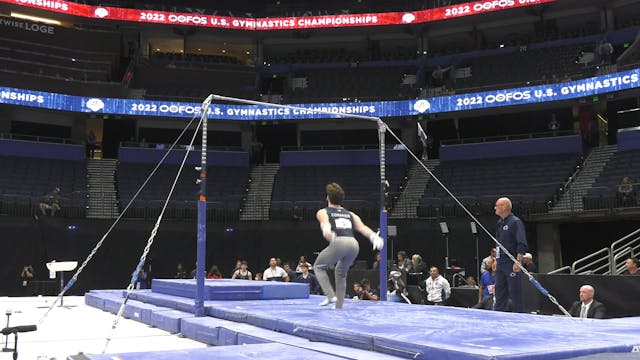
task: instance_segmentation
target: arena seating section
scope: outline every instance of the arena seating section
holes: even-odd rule
[[[307,220],[314,219],[317,210],[326,206],[326,200],[325,185],[331,182],[337,182],[342,186],[346,194],[343,206],[366,218],[375,216],[379,210],[380,183],[379,166],[285,166],[280,168],[275,180],[271,208],[271,219],[290,219],[294,218]],[[406,166],[400,165],[387,165],[387,178],[391,185],[390,193],[397,192],[404,179],[406,172]]]
[[[522,215],[547,212],[550,206],[557,198],[564,184],[579,164],[580,156],[576,154],[555,154],[492,159],[449,161],[442,162],[434,171],[435,175],[473,212],[480,215],[493,214],[495,200],[502,196],[508,196],[512,201],[515,213]],[[465,215],[460,208],[432,178],[427,185],[417,210],[419,217],[457,216]]]
[[[46,34],[21,31],[17,28],[3,27],[3,33],[0,37],[0,82],[6,86],[80,95],[95,94],[94,96],[122,96],[123,92],[121,84],[122,77],[120,59],[121,41],[119,32],[100,31],[76,28],[68,28],[57,26],[54,34]],[[78,44],[82,44],[82,50],[78,50]]]
[[[637,182],[640,177],[640,150],[630,150],[628,151],[620,151],[615,153],[606,165],[588,193],[583,199],[585,210],[602,209],[609,209],[613,207],[623,207],[634,206],[633,203],[624,204],[616,197],[618,186],[624,177],[629,177],[636,185],[636,193],[638,190]],[[637,198],[634,205],[638,205]]]
[[[238,219],[242,201],[249,178],[249,168],[243,167],[232,167],[211,166],[207,168],[208,177],[207,186],[208,220],[234,220]],[[126,213],[125,217],[151,219],[156,218],[159,214],[178,170],[179,166],[175,165],[162,165]],[[192,166],[186,166],[179,179],[164,217],[178,219],[195,219],[197,215],[198,186],[195,182],[198,174],[194,171]],[[156,164],[122,163],[118,167],[117,178],[120,206],[122,211],[153,169]]]
[[[222,94],[228,96],[255,99],[257,95],[255,88],[256,78],[255,68],[229,63],[218,63],[223,57],[208,57],[189,55],[182,57],[167,54],[152,57],[148,60],[141,60],[136,69],[132,87],[146,89],[146,99],[165,99],[170,98],[188,100],[201,100],[212,93]]]
[[[69,217],[84,217],[86,202],[86,171],[84,162],[80,161],[60,160],[20,157],[0,156],[0,208],[0,212],[12,216],[28,216],[37,214],[37,209],[45,194],[51,191],[56,186],[61,188],[60,199],[61,212],[57,215]]]

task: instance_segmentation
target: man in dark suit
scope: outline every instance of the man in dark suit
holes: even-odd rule
[[[580,301],[574,302],[569,311],[572,317],[592,318],[601,319],[606,318],[606,309],[604,305],[594,299],[595,289],[589,285],[584,285],[580,288],[579,295]]]

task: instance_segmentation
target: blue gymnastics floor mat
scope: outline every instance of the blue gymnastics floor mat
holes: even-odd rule
[[[257,300],[309,298],[309,288],[308,284],[277,282],[222,279],[217,279],[213,280],[205,280],[204,300]],[[195,297],[196,283],[194,279],[175,280],[173,279],[154,279],[152,282],[152,291],[156,293],[193,298]]]
[[[81,359],[102,360],[174,360],[178,359],[201,360],[209,359],[224,360],[263,359],[294,360],[304,359],[307,360],[336,360],[344,358],[323,353],[275,343],[267,344],[256,344],[236,346],[226,346],[212,347],[204,349],[197,349],[155,352],[126,353],[120,354],[90,355],[86,355]],[[72,356],[67,360],[78,360],[78,357]]]
[[[578,356],[601,353],[618,353],[629,352],[640,347],[640,318],[602,320],[505,313],[470,309],[347,300],[344,309],[334,310],[317,306],[323,297],[311,296],[307,299],[226,301],[214,300],[205,302],[207,314],[218,319],[247,324],[314,342],[328,343],[400,357],[418,359],[564,359]],[[136,292],[131,295],[137,300],[159,306],[157,302],[173,304],[173,308],[192,306],[192,299],[149,292]],[[232,328],[211,324],[212,327],[225,328],[229,333],[224,343],[235,342]],[[182,322],[195,321],[192,317]],[[207,326],[205,320],[200,326]],[[216,341],[221,337],[218,331]]]

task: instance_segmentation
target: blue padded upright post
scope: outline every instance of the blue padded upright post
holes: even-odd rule
[[[207,210],[206,193],[207,152],[207,125],[208,109],[213,97],[209,95],[202,105],[202,137],[201,160],[199,171],[199,176],[198,181],[200,185],[198,207],[197,244],[196,275],[196,283],[195,310],[194,314],[197,318],[205,316],[204,299],[205,286],[204,288],[206,253],[206,214]]]
[[[381,119],[378,119],[379,144],[380,154],[380,219],[379,224],[380,236],[383,240],[383,247],[380,249],[381,259],[379,266],[379,275],[380,301],[387,301],[387,227],[386,194],[387,189],[386,182],[386,159],[385,140],[386,124],[383,123]]]

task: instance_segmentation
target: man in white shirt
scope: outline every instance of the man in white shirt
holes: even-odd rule
[[[286,271],[282,267],[277,266],[277,262],[275,258],[271,258],[269,263],[269,267],[264,271],[262,276],[264,281],[282,281],[289,282],[290,279]]]
[[[425,304],[430,305],[443,305],[445,301],[451,294],[450,284],[444,277],[440,275],[437,267],[433,266],[430,269],[430,277],[424,281],[424,288],[423,288],[426,292],[426,299]]]
[[[591,318],[602,319],[606,318],[606,309],[604,305],[594,299],[595,289],[589,285],[583,285],[579,291],[579,295],[580,301],[574,302],[569,311],[572,317]]]

